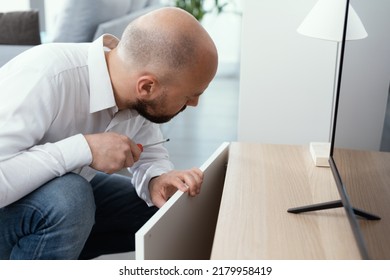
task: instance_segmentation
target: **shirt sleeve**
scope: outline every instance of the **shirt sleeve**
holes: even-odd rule
[[[25,78],[23,82],[18,81],[19,74],[11,71],[4,78],[0,79],[1,97],[2,102],[0,108],[0,208],[10,204],[36,189],[48,181],[80,167],[90,164],[92,157],[89,147],[83,135],[78,134],[54,143],[47,143],[40,145],[39,143],[50,125],[55,118],[58,105],[52,95],[51,82],[40,75],[32,73],[23,73]],[[74,157],[75,153],[79,156]]]
[[[174,169],[174,165],[169,159],[169,155],[167,149],[161,144],[159,145],[147,148],[142,152],[140,160],[131,168],[128,168],[132,174],[132,182],[137,192],[138,196],[146,202],[148,206],[153,206],[149,191],[149,183],[152,178],[170,171]],[[154,143],[163,139],[162,133],[158,124],[152,123],[142,118],[143,124],[133,137],[131,137],[135,142],[143,144]]]
[[[171,171],[173,169],[173,165],[168,159],[167,154],[168,154],[165,148],[161,146],[162,147],[156,147],[150,148],[150,152],[145,150],[142,154],[142,157],[137,164],[134,170],[133,174],[132,181],[140,198],[146,202],[148,206],[153,206],[150,195],[149,190],[149,184],[150,180],[154,177],[159,176],[164,173]],[[160,158],[156,158],[159,154]],[[163,157],[166,156],[166,158]]]

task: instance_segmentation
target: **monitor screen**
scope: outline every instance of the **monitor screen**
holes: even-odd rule
[[[340,44],[337,90],[335,97],[330,160],[330,165],[336,181],[342,202],[347,212],[362,258],[369,259],[390,259],[390,242],[388,237],[390,233],[390,112],[389,105],[390,59],[390,18],[387,13],[390,9],[390,0],[347,0],[346,19],[343,38]],[[355,40],[346,40],[349,31],[348,26],[351,13],[351,6],[361,20],[368,34],[366,38]],[[380,217],[380,220],[370,220],[355,214],[358,210]]]

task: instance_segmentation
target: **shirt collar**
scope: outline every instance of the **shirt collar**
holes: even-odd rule
[[[116,47],[119,41],[116,37],[111,35],[105,34],[100,37],[93,42],[92,42],[90,47],[88,51],[88,63],[90,86],[90,113],[92,113],[106,109],[110,108],[115,107],[115,111],[117,111],[116,103],[108,70],[105,57],[105,48],[112,49]]]

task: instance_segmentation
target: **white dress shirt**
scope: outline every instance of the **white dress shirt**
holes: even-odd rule
[[[92,162],[91,151],[83,135],[111,131],[124,134],[137,143],[148,144],[162,139],[162,134],[158,125],[150,122],[131,109],[118,111],[116,104],[105,59],[104,51],[115,47],[119,41],[111,35],[105,35],[91,43],[62,43],[44,44],[33,48],[16,57],[0,69],[0,208],[6,206],[38,188],[49,180],[70,172],[78,173],[88,180],[92,179],[96,171],[87,166]],[[151,206],[148,184],[151,178],[173,169],[173,164],[169,161],[167,151],[161,144],[147,149],[141,154],[141,158],[131,169],[133,183],[139,196]]]

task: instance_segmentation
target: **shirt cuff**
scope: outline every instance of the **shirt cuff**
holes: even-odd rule
[[[71,137],[62,140],[55,143],[55,144],[60,151],[64,160],[65,168],[68,172],[84,166],[89,165],[92,161],[92,154],[88,144],[85,138],[82,134],[78,134]]]
[[[145,173],[142,177],[142,180],[138,185],[135,179],[136,176],[133,177],[133,183],[140,198],[144,200],[149,207],[154,205],[152,202],[150,195],[149,188],[149,183],[152,178],[156,177],[168,172],[173,169],[173,165],[161,166],[155,166],[155,165],[148,168]]]

